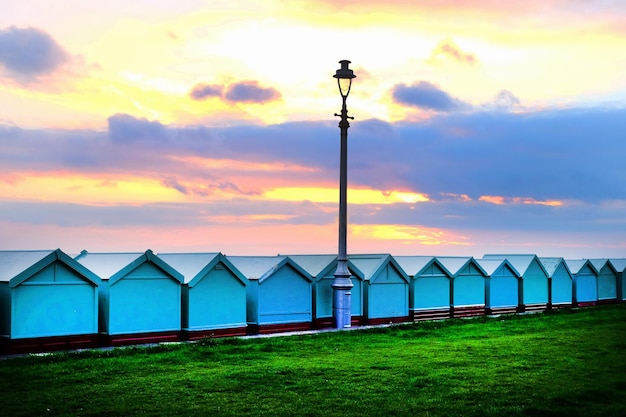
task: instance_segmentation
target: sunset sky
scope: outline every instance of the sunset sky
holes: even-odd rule
[[[317,1],[309,0],[220,1],[198,0],[0,0],[0,249],[55,249],[67,251],[220,251],[229,255],[268,255],[280,253],[336,253],[339,158],[338,112],[342,103],[333,74],[343,58],[351,60],[356,77],[348,101],[351,124],[349,131],[348,252],[405,255],[463,255],[481,257],[486,253],[535,253],[541,256],[586,257],[626,257],[626,1],[596,0]]]

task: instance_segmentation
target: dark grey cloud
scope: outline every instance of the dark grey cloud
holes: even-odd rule
[[[167,177],[161,181],[161,184],[168,188],[172,188],[178,191],[182,194],[189,194],[188,188],[179,183],[177,179],[173,177]]]
[[[428,81],[419,81],[411,85],[401,84],[395,85],[392,90],[392,95],[393,99],[396,103],[426,110],[445,112],[460,110],[469,106],[460,100],[453,97],[448,93]]]
[[[280,92],[274,88],[261,86],[258,81],[241,81],[224,86],[222,85],[199,83],[194,85],[189,93],[189,97],[196,101],[202,101],[208,98],[219,98],[227,102],[234,103],[244,103],[261,104],[273,101],[279,100],[282,96]]]
[[[136,118],[130,115],[124,114],[116,114],[108,118],[108,128],[109,138],[114,142],[150,141],[154,143],[157,143],[168,138],[169,134],[167,128],[158,121],[149,121],[144,118]]]
[[[397,190],[427,193],[432,202],[385,205],[351,205],[349,211],[351,224],[387,223],[464,230],[539,232],[573,230],[579,233],[626,233],[624,218],[626,171],[625,154],[626,109],[587,108],[549,110],[521,113],[481,111],[440,114],[425,121],[390,123],[378,120],[353,121],[349,132],[348,177],[350,189],[373,187],[382,191]],[[57,171],[87,173],[128,174],[149,177],[188,195],[209,195],[221,189],[237,193],[241,198],[210,204],[151,204],[142,206],[94,207],[43,202],[34,203],[1,201],[0,217],[6,221],[45,222],[62,225],[101,224],[206,224],[214,216],[260,214],[263,222],[325,224],[336,221],[335,204],[308,202],[305,194],[300,202],[263,202],[246,198],[261,192],[245,182],[245,177],[288,178],[311,182],[338,183],[339,131],[335,120],[320,122],[294,122],[267,126],[249,125],[213,128],[202,126],[175,127],[127,115],[114,115],[109,120],[110,132],[29,130],[13,126],[0,126],[0,180],[19,186],[15,178],[26,166],[30,173]],[[225,162],[219,168],[186,163],[191,156],[248,162],[245,174]],[[497,196],[506,199],[523,199],[515,203],[499,205],[479,200],[483,196]],[[537,202],[559,200],[565,203],[562,207],[523,203],[525,198]],[[199,183],[187,182],[190,176],[204,179]],[[284,168],[274,171],[266,167],[275,164]]]
[[[589,108],[585,109],[562,109],[520,113],[493,111],[460,112],[441,114],[424,121],[389,123],[378,120],[353,121],[349,133],[349,179],[351,186],[368,186],[384,190],[399,189],[425,193],[436,199],[443,193],[464,194],[475,200],[483,196],[521,197],[539,200],[575,200],[591,204],[609,200],[625,200],[622,184],[626,184],[626,143],[623,139],[626,128],[626,109]],[[176,178],[188,193],[210,192],[209,188],[196,190],[180,180],[192,176],[201,177],[214,187],[229,187],[244,194],[258,192],[230,179],[238,170],[225,164],[219,169],[186,163],[186,158],[193,157],[247,161],[250,165],[275,163],[287,168],[280,170],[249,171],[251,176],[284,177],[329,182],[337,179],[339,160],[339,130],[334,120],[319,122],[295,122],[266,126],[247,125],[213,128],[202,126],[174,127],[128,115],[114,115],[109,120],[109,132],[28,130],[13,126],[0,129],[0,173],[18,172],[26,167],[33,171],[129,172],[165,179]]]
[[[0,67],[4,67],[6,75],[20,82],[36,81],[40,76],[54,72],[70,59],[69,55],[57,41],[47,33],[37,28],[20,28],[13,26],[0,30]]]
[[[264,103],[277,100],[281,98],[281,95],[279,91],[273,88],[260,86],[257,81],[241,81],[241,82],[230,84],[227,88],[224,94],[225,99],[232,102],[253,103]]]
[[[223,93],[224,87],[220,85],[212,85],[201,83],[197,83],[199,84],[194,85],[192,89],[189,94],[190,98],[197,101],[201,101],[212,97],[216,97],[221,98]]]

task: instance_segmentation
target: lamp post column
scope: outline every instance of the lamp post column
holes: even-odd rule
[[[348,69],[349,61],[343,60],[341,69],[337,70],[336,78],[338,78],[340,91],[342,96],[342,107],[341,114],[334,114],[341,118],[339,123],[340,133],[340,158],[339,211],[339,232],[337,268],[334,274],[334,279],[332,284],[333,292],[333,313],[336,329],[351,328],[351,291],[353,285],[350,279],[351,275],[347,263],[347,140],[349,124],[348,119],[354,119],[348,116],[346,101],[350,88],[351,80],[355,77],[352,70]],[[348,81],[346,90],[346,80]]]

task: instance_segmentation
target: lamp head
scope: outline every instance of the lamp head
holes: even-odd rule
[[[352,79],[356,77],[351,69],[348,67],[351,62],[348,60],[342,60],[338,62],[341,64],[340,68],[336,70],[336,74],[333,76],[338,79],[338,84],[340,93],[344,99],[348,96],[351,87]]]

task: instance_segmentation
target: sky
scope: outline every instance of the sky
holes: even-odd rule
[[[486,253],[528,253],[569,258],[626,257],[626,0],[450,0],[446,1],[354,0],[269,0],[261,1],[157,0],[0,0],[0,250],[60,248],[69,253],[88,251],[222,252],[228,255],[268,255],[296,253],[336,253],[338,235],[339,129],[335,115],[342,105],[334,74],[340,60],[349,59],[356,76],[347,103],[351,125],[348,132],[348,253],[482,257]]]

